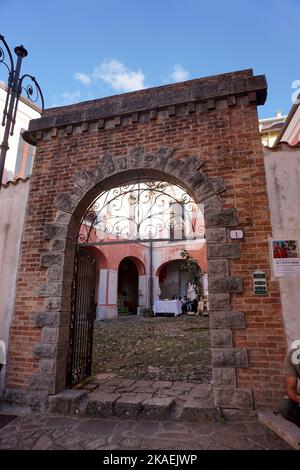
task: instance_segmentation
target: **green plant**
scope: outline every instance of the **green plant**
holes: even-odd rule
[[[143,312],[144,317],[151,317],[153,316],[153,312],[151,308],[147,308],[146,310],[145,308],[144,314]]]
[[[190,277],[190,281],[194,288],[196,294],[197,300],[199,300],[201,295],[202,295],[201,274],[201,269],[198,264],[196,260],[191,256],[187,250],[181,250],[180,254],[183,259],[183,261],[180,267],[180,269],[189,273]]]

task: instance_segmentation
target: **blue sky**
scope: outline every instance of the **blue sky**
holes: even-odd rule
[[[11,48],[22,43],[29,50],[29,55],[23,62],[23,71],[35,75],[43,90],[46,106],[62,105],[183,80],[253,67],[255,74],[266,74],[269,86],[267,104],[259,109],[260,117],[270,117],[277,109],[287,114],[292,104],[291,97],[296,88],[300,90],[300,69],[299,65],[300,51],[299,29],[300,19],[300,0],[95,0],[25,0],[0,0],[0,33],[4,35]],[[0,79],[5,80],[4,66],[0,66]]]

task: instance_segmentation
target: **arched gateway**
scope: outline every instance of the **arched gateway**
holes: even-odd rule
[[[266,94],[266,83],[263,76],[253,76],[251,69],[112,97],[46,111],[41,119],[32,121],[25,138],[37,144],[37,154],[32,177],[23,240],[15,312],[11,328],[9,360],[6,381],[5,397],[7,401],[24,405],[40,410],[47,406],[47,397],[66,388],[75,247],[80,223],[89,206],[99,194],[135,178],[144,178],[172,183],[185,189],[197,204],[204,204],[208,264],[211,342],[214,400],[216,406],[233,410],[250,410],[254,407],[271,406],[281,393],[281,364],[285,348],[278,283],[270,280],[268,236],[271,232],[262,152],[258,127],[256,105],[263,104]],[[265,271],[269,283],[267,296],[261,297],[253,293],[252,274],[259,270]],[[240,227],[244,232],[244,240],[231,240],[230,229]]]

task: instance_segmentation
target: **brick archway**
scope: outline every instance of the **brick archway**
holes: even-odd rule
[[[238,410],[248,410],[254,407],[273,406],[283,391],[281,365],[285,350],[278,282],[271,279],[267,239],[271,232],[263,159],[258,126],[256,105],[263,104],[266,96],[266,82],[263,76],[254,76],[251,70],[237,72],[93,101],[46,111],[42,118],[31,122],[29,131],[25,135],[26,140],[38,146],[31,182],[22,246],[15,310],[11,327],[5,396],[7,401],[41,411],[46,405],[48,396],[64,389],[65,381],[75,240],[81,216],[99,192],[119,184],[122,179],[142,174],[176,183],[185,188],[198,203],[204,204],[211,313],[210,317],[214,397],[216,406]],[[252,272],[262,270],[266,273],[269,289],[266,298],[255,297],[252,285]],[[229,228],[237,226],[244,229],[245,237],[242,242],[230,241]]]
[[[209,179],[201,170],[202,162],[195,156],[190,156],[183,161],[173,157],[175,148],[169,147],[160,147],[155,155],[145,153],[141,147],[133,148],[129,155],[117,159],[111,154],[103,156],[96,171],[83,170],[76,173],[72,192],[66,193],[58,193],[53,204],[56,210],[55,223],[46,224],[44,230],[44,238],[50,241],[50,251],[41,257],[41,266],[46,268],[48,281],[40,284],[38,294],[45,299],[46,311],[58,303],[60,312],[67,318],[70,314],[70,288],[72,280],[72,262],[74,255],[75,241],[81,217],[90,203],[100,191],[109,189],[132,178],[132,174],[155,177],[165,181],[176,183],[188,190],[197,203],[204,204],[208,258],[209,287],[210,291],[212,363],[213,373],[215,405],[252,409],[252,390],[236,388],[236,368],[249,367],[247,350],[243,348],[234,348],[232,330],[245,327],[244,314],[231,310],[230,297],[232,292],[243,292],[242,279],[229,275],[229,260],[239,258],[240,250],[239,244],[227,240],[227,228],[238,224],[235,210],[228,208],[223,210],[219,195],[227,189],[220,178]],[[39,358],[41,370],[46,364],[55,370],[55,383],[51,382],[47,393],[54,394],[65,388],[65,376],[68,347],[68,336],[66,330],[64,335],[60,335],[60,331],[66,328],[58,325],[52,326],[53,320],[57,313],[47,312],[37,315],[36,322],[43,328],[42,339],[35,347],[35,353]],[[39,373],[37,377],[39,381],[47,381],[47,375]],[[49,337],[57,337],[57,344],[49,344]],[[52,359],[48,356],[50,346],[54,350]]]

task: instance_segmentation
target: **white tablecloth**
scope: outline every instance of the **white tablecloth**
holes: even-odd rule
[[[175,317],[176,316],[180,315],[182,313],[181,306],[181,301],[177,300],[156,300],[154,303],[153,307],[154,315],[158,313],[173,313]]]

